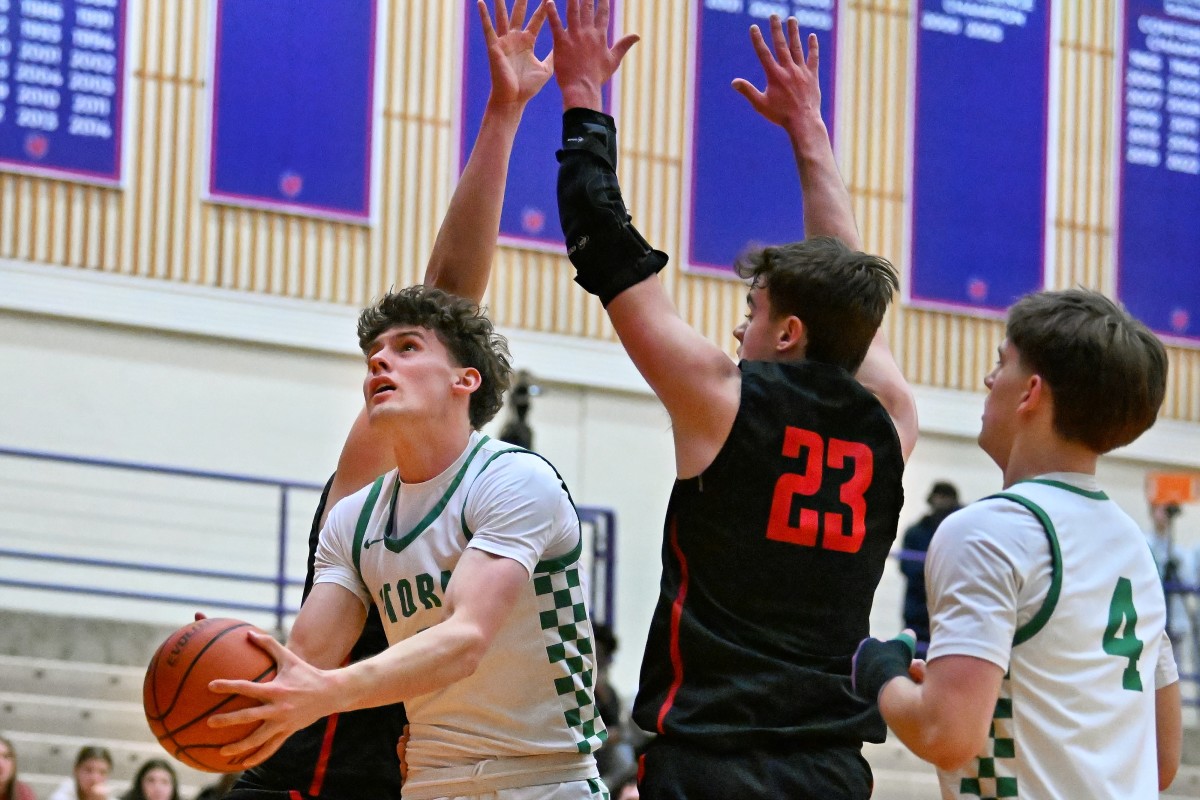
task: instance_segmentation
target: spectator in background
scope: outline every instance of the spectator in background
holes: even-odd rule
[[[0,800],[36,800],[36,794],[30,786],[18,780],[17,759],[15,748],[8,739],[0,736]]]
[[[122,800],[180,800],[177,775],[171,764],[165,760],[156,758],[145,761],[137,772],[127,792],[122,796]]]
[[[904,626],[914,631],[917,642],[916,656],[923,658],[928,645],[930,633],[923,558],[919,560],[912,556],[916,553],[924,554],[928,549],[935,531],[945,518],[961,507],[957,487],[946,481],[937,481],[932,487],[927,499],[930,512],[906,530],[903,540],[904,557],[900,563],[901,570],[907,580],[904,608]]]
[[[76,757],[72,777],[65,780],[50,796],[49,800],[108,800],[110,793],[108,781],[114,762],[109,751],[102,747],[89,745],[81,748]]]
[[[1176,658],[1182,662],[1190,648],[1178,646],[1187,639],[1191,629],[1191,620],[1180,585],[1193,585],[1195,578],[1195,567],[1191,553],[1186,549],[1177,546],[1174,535],[1174,522],[1181,512],[1180,505],[1172,503],[1151,503],[1150,508],[1152,528],[1145,533],[1167,596],[1167,632],[1176,648]]]

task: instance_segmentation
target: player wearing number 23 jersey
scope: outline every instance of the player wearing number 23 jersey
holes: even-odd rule
[[[863,741],[883,741],[886,729],[876,709],[850,692],[850,656],[868,631],[870,607],[898,526],[904,464],[895,427],[879,401],[842,368],[811,361],[791,363],[742,361],[741,402],[730,434],[711,466],[695,478],[675,481],[665,525],[662,581],[645,654],[633,718],[643,728],[709,751],[784,750],[798,746],[850,746],[853,762]]]
[[[1003,493],[971,505],[945,520],[928,553],[927,576],[931,615],[930,659],[961,654],[992,662],[1006,671],[984,750],[961,770],[939,773],[946,797],[1061,798],[1067,786],[1074,797],[1145,798],[1158,796],[1158,770],[1154,749],[1145,745],[1155,739],[1155,691],[1179,679],[1165,628],[1166,610],[1159,575],[1136,523],[1098,488],[1094,475],[1055,473],[1016,483]]]

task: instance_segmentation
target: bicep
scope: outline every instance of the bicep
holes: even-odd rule
[[[671,418],[676,447],[677,465],[681,477],[690,477],[704,470],[716,455],[731,430],[740,402],[740,372],[728,355],[685,322],[679,315],[657,275],[653,276],[619,294],[608,306],[608,314],[623,346],[642,375],[663,404]]]
[[[367,615],[366,609],[359,597],[341,585],[330,583],[317,583],[305,601],[292,627],[287,647],[310,664],[323,669],[337,668],[344,663],[360,634]]]

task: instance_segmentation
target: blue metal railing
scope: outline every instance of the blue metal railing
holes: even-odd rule
[[[45,563],[242,582],[275,586],[275,602],[271,604],[125,589],[112,589],[95,586],[0,577],[0,586],[186,605],[192,607],[212,607],[274,614],[277,631],[283,632],[285,618],[298,612],[298,607],[287,605],[286,589],[304,586],[304,579],[287,576],[289,493],[296,490],[321,492],[323,485],[290,480],[165,466],[135,462],[85,457],[49,452],[0,447],[0,456],[67,464],[273,488],[278,489],[277,563],[275,575],[269,575],[191,568],[173,565],[65,555],[0,547],[0,557]],[[580,521],[593,526],[592,601],[597,620],[613,624],[615,620],[615,573],[616,543],[615,514],[611,509],[579,506]]]
[[[84,457],[59,453],[0,447],[0,456],[109,469],[274,488],[278,490],[277,567],[275,575],[193,569],[170,565],[57,555],[31,551],[0,548],[0,556],[26,560],[110,569],[229,580],[275,585],[275,602],[271,605],[234,600],[226,600],[132,590],[107,589],[94,586],[32,581],[0,577],[0,585],[99,596],[163,602],[195,606],[204,605],[235,610],[273,613],[278,630],[283,630],[284,618],[299,609],[287,605],[285,595],[288,588],[304,585],[302,579],[289,578],[286,573],[288,496],[290,491],[299,490],[321,492],[323,485],[291,480],[166,466],[119,460]]]

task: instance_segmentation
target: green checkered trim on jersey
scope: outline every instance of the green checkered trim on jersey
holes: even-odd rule
[[[1013,711],[1010,676],[1006,675],[1003,681],[1000,696],[995,707],[986,746],[987,755],[980,755],[973,762],[974,768],[960,781],[959,796],[993,800],[1019,798],[1018,780],[1015,776],[1016,743],[1013,734]]]
[[[591,625],[588,617],[580,573],[576,565],[565,569],[535,573],[532,581],[538,602],[540,624],[547,644],[546,650],[549,662],[562,672],[554,681],[555,689],[563,705],[564,719],[575,735],[577,748],[582,753],[594,752],[607,740],[608,734],[594,701],[594,650]]]
[[[601,798],[599,800],[610,800],[610,793],[603,781],[589,778],[587,782],[590,791],[593,797]]]

